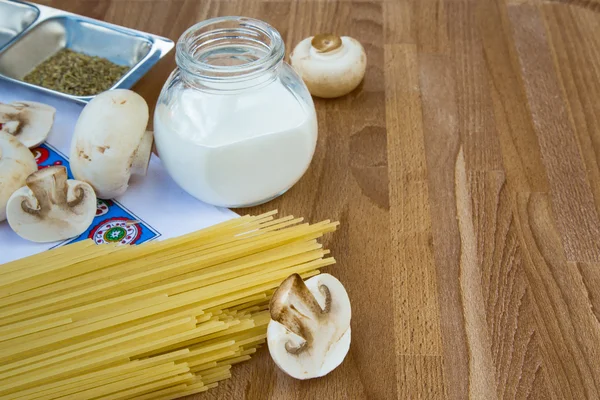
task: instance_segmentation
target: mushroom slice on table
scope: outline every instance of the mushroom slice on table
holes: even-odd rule
[[[6,212],[9,225],[17,234],[25,239],[36,242],[50,242],[67,239],[83,233],[90,225],[96,213],[96,196],[91,186],[86,183],[75,180],[68,180],[66,168],[62,166],[52,166],[37,171],[27,177],[25,186],[14,192],[8,201]]]
[[[0,221],[6,220],[6,206],[10,197],[14,192],[25,184],[26,179],[29,175],[37,170],[37,165],[34,157],[30,150],[26,147],[16,138],[4,132],[0,132]]]
[[[85,106],[76,124],[70,150],[70,167],[75,178],[89,183],[94,189],[100,199],[109,199],[122,195],[127,189],[131,174],[145,175],[150,160],[153,138],[152,132],[146,130],[149,117],[148,107],[144,99],[135,92],[123,88],[100,93]]]
[[[293,68],[301,77],[314,97],[333,98],[342,96],[351,92],[359,85],[365,75],[367,59],[364,49],[358,41],[350,37],[344,36],[340,37],[332,34],[321,34],[303,40],[296,46],[290,56],[290,61]]]
[[[52,127],[56,110],[52,107],[48,105],[36,102],[26,101],[21,101],[8,104],[0,104],[0,131],[13,135],[22,143],[29,148],[34,148],[45,141]]]
[[[267,341],[271,356],[280,369],[296,379],[307,379],[324,376],[340,365],[349,350],[351,309],[349,297],[342,283],[330,274],[321,274],[309,279],[305,283],[297,273],[287,278],[274,293],[270,303],[271,320],[267,330]]]

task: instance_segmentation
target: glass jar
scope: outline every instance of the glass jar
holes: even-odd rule
[[[158,155],[171,177],[187,192],[206,203],[227,207],[244,207],[264,203],[282,194],[298,181],[307,169],[313,156],[317,138],[317,121],[313,101],[303,81],[283,59],[284,45],[281,36],[274,28],[259,20],[240,17],[221,17],[200,22],[187,30],[178,41],[176,51],[177,68],[165,83],[157,103],[154,120],[155,139]]]

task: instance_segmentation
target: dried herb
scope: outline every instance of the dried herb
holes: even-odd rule
[[[130,67],[117,65],[106,59],[77,52],[67,49],[63,49],[58,52],[40,64],[32,71],[24,77],[24,81],[30,83],[50,89],[77,96],[87,96],[94,95],[107,90],[128,71]]]

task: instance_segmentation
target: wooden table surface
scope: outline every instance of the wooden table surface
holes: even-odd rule
[[[195,22],[219,15],[243,15],[263,19],[279,29],[289,49],[305,36],[329,31],[358,38],[366,48],[369,64],[364,84],[347,98],[316,102],[319,119],[319,140],[313,164],[302,180],[280,199],[245,211],[255,213],[275,209],[316,221],[327,218],[340,220],[341,229],[324,240],[339,262],[329,270],[346,285],[353,305],[352,346],[344,364],[327,377],[307,382],[294,381],[278,370],[264,349],[251,361],[234,369],[232,379],[197,399],[524,399],[599,399],[600,395],[600,17],[598,1],[486,0],[429,0],[349,1],[51,0],[43,3],[106,21],[174,38]],[[134,87],[153,106],[162,85],[175,64],[172,52]]]

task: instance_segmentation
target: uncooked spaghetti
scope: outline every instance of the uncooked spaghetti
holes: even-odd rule
[[[177,238],[134,246],[96,245],[88,240],[56,249],[0,266],[0,398],[7,399],[171,399],[204,391],[231,376],[230,366],[249,359],[264,341],[269,320],[268,300],[279,283],[292,273],[298,273],[305,278],[319,274],[319,269],[335,262],[316,240],[324,234],[334,230],[337,224],[326,221],[309,226],[292,217],[273,219],[273,212],[255,217],[244,216]]]

